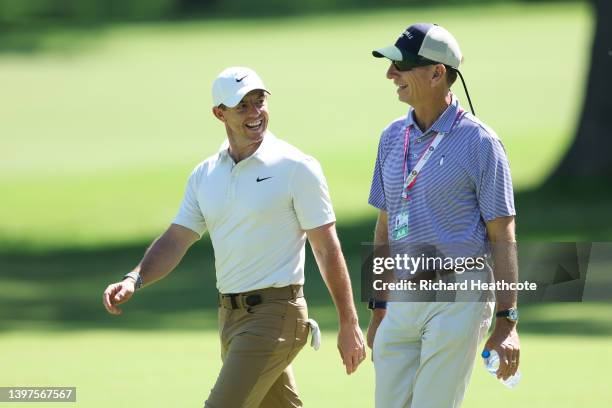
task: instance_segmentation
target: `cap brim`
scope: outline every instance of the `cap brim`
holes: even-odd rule
[[[408,52],[406,51],[402,52],[397,46],[394,45],[372,51],[372,56],[379,58],[387,58],[393,61],[418,62],[422,57]]]
[[[259,86],[253,85],[255,86],[246,86],[240,89],[236,94],[229,98],[223,103],[226,107],[231,108],[235,107],[243,98],[245,95],[254,90],[262,90],[268,94],[272,94],[268,90]]]
[[[372,55],[377,58],[387,58],[391,60],[398,61],[403,60],[403,56],[401,50],[394,45],[386,47],[382,48],[372,51]]]

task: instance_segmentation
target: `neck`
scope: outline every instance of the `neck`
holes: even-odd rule
[[[418,106],[413,105],[414,111],[414,117],[415,121],[421,130],[425,132],[429,129],[448,107],[451,103],[452,97],[449,92],[444,98],[437,97],[434,101],[429,101]]]
[[[236,164],[237,163],[250,156],[257,150],[263,141],[263,138],[256,140],[249,140],[241,139],[231,136],[233,135],[228,135],[229,147],[228,152]]]

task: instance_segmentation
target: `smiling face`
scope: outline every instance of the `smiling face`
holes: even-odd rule
[[[445,86],[445,67],[441,64],[421,66],[413,68],[407,71],[399,71],[392,62],[386,73],[387,78],[393,81],[397,88],[398,99],[403,102],[407,103],[414,107],[422,103],[426,103],[441,92],[439,88]]]
[[[240,102],[236,106],[231,108],[223,107],[214,107],[213,110],[214,115],[225,124],[228,137],[241,145],[262,141],[267,128],[269,117],[266,93],[261,90],[253,90],[246,94]]]

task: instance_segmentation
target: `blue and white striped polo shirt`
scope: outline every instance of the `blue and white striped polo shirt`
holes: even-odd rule
[[[468,112],[460,113],[459,101],[453,96],[451,104],[427,131],[423,133],[414,120],[412,107],[407,115],[392,122],[383,132],[380,139],[369,199],[371,205],[388,213],[389,225],[389,241],[393,242],[391,235],[397,215],[402,211],[402,191],[404,180],[404,144],[406,127],[411,125],[407,162],[407,171],[412,170],[431,140],[439,132],[447,133],[419,174],[414,185],[410,191],[411,201],[408,207],[408,235],[400,239],[399,243],[436,245],[447,243],[466,245],[477,251],[487,241],[485,222],[499,217],[515,215],[512,184],[508,160],[502,143],[494,131]]]

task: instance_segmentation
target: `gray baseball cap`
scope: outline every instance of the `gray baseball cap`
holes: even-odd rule
[[[443,64],[455,70],[461,79],[471,110],[475,116],[475,113],[464,78],[458,68],[463,59],[458,43],[452,34],[442,27],[431,23],[418,23],[410,26],[403,32],[393,45],[385,47],[372,51],[373,56],[379,58],[386,58],[392,61],[395,68],[401,71],[408,71],[416,67],[437,64]]]
[[[431,23],[419,23],[410,26],[400,35],[395,44],[372,51],[373,56],[380,58],[384,57],[394,61],[402,61],[408,63],[414,64],[414,66],[425,65],[433,63],[440,63],[451,67],[457,69],[462,61],[462,55],[457,41],[452,34],[442,27]]]

